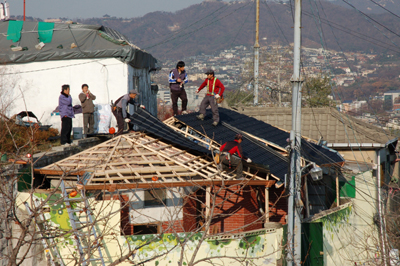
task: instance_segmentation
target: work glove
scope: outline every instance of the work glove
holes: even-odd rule
[[[217,93],[214,97],[217,99],[221,98],[220,97],[219,93],[218,95]]]
[[[140,108],[145,109],[145,106],[144,105],[140,105]]]
[[[249,157],[246,161],[247,163],[251,163],[252,161]]]
[[[125,122],[128,123],[131,121],[129,118],[125,118]]]

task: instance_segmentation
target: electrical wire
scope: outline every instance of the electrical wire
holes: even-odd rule
[[[242,9],[253,2],[250,2],[252,1],[248,2],[242,6],[235,9],[231,12],[230,13],[202,26],[198,28],[184,34],[178,36],[178,37],[170,39],[165,40],[156,44],[143,48],[146,49],[150,49],[159,46],[159,45],[167,43],[171,41],[176,40],[194,33],[202,29],[210,26],[214,24],[219,21],[220,21],[229,16],[233,14]]]
[[[376,184],[376,188],[379,189],[377,185]],[[379,201],[378,204],[381,204]],[[323,50],[324,48],[322,44]],[[327,58],[326,61],[328,61]],[[380,163],[379,161],[378,163]],[[332,89],[333,89],[333,88],[332,87]],[[354,133],[354,130],[353,131]],[[364,160],[365,162],[365,159]],[[358,163],[358,162],[357,161],[357,163]],[[365,178],[364,177],[364,179],[365,179]],[[371,194],[371,196],[372,196],[372,195]],[[387,232],[386,233],[387,235]]]

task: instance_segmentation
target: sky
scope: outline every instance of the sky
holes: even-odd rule
[[[159,11],[163,11],[172,12],[183,9],[191,5],[200,3],[204,0],[110,0],[30,0],[26,0],[26,16],[29,16],[43,19],[65,17],[72,19],[81,18],[101,17],[106,14],[113,16],[125,18],[140,17],[150,12]],[[23,15],[23,4],[24,0],[8,0],[11,15]],[[0,0],[2,2],[5,0]]]

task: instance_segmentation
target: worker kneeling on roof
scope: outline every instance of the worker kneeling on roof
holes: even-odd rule
[[[143,105],[141,105],[135,101],[136,96],[141,95],[135,89],[131,89],[128,94],[126,94],[122,96],[115,101],[112,106],[112,111],[117,121],[117,125],[118,129],[117,136],[123,133],[124,127],[124,122],[128,123],[129,130],[132,131],[133,129],[133,124],[131,123],[131,119],[128,117],[132,116],[126,111],[128,104],[131,104],[135,106],[135,109],[138,105],[139,106],[144,109],[146,107]]]
[[[223,170],[231,169],[232,171],[236,168],[236,178],[238,179],[243,177],[243,167],[242,160],[246,160],[249,164],[250,163],[252,162],[250,158],[247,158],[243,156],[243,154],[241,144],[243,136],[241,134],[237,134],[235,137],[234,141],[229,141],[224,144],[220,147],[220,155],[221,165]],[[238,158],[232,155],[237,154],[239,158]]]

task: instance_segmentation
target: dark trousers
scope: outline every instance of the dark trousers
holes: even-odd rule
[[[94,132],[94,114],[92,113],[84,113],[83,116],[83,125],[84,133],[85,135],[89,134],[93,134]]]
[[[238,158],[231,155],[230,158],[230,164],[228,156],[224,155],[222,155],[222,162],[221,160],[222,169],[228,171],[226,172],[231,172],[235,170],[236,168],[236,178],[242,178],[243,176],[243,166],[241,158]],[[231,168],[229,170],[229,164]]]
[[[113,115],[114,115],[117,121],[117,125],[118,129],[116,136],[121,135],[123,132],[125,126],[125,122],[123,117],[122,110],[119,108],[117,108],[114,112],[113,110]],[[129,130],[133,130],[133,126],[132,121],[128,124]],[[127,113],[127,117],[130,117],[130,115],[131,114]]]
[[[71,140],[72,122],[72,118],[67,117],[63,117],[62,119],[61,128],[61,141],[60,139],[61,145],[68,143],[72,143]]]
[[[171,90],[171,98],[173,111],[174,115],[178,115],[178,103],[177,105],[178,98],[180,98],[182,102],[182,111],[186,111],[188,102],[187,95],[185,89],[180,89],[182,90]]]
[[[200,113],[204,115],[205,117],[206,113],[206,109],[209,105],[210,106],[212,111],[213,117],[213,121],[218,123],[219,122],[219,118],[218,105],[214,96],[206,95],[202,101],[200,105]]]

